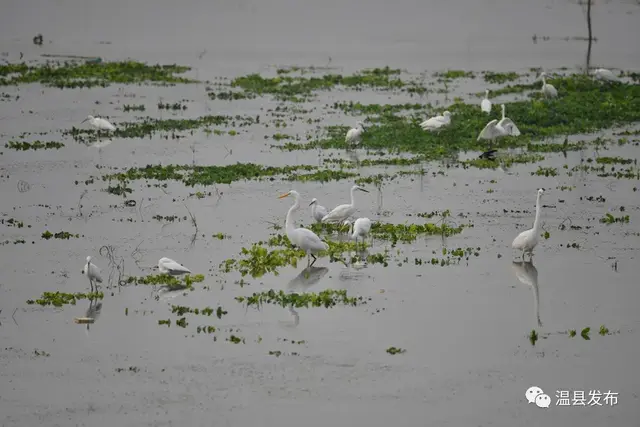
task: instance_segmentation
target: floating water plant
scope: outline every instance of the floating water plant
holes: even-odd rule
[[[286,293],[282,290],[276,291],[270,288],[270,290],[252,294],[251,296],[240,296],[235,298],[238,303],[245,303],[248,307],[253,305],[259,307],[265,304],[270,304],[279,305],[283,307],[291,306],[297,308],[321,307],[330,308],[337,305],[356,306],[361,304],[365,304],[369,300],[361,296],[355,297],[348,296],[346,290],[333,290],[329,289],[316,293]]]
[[[399,348],[395,347],[390,347],[386,349],[386,352],[392,355],[401,354],[406,352],[406,349]]]
[[[64,143],[52,141],[46,142],[39,141],[35,141],[30,143],[23,141],[10,141],[5,144],[5,148],[9,148],[15,150],[28,151],[26,150],[55,149],[59,149],[65,146]]]
[[[51,305],[55,307],[60,307],[68,304],[75,305],[77,300],[82,299],[88,299],[92,300],[97,299],[102,299],[104,296],[103,292],[77,293],[66,293],[57,291],[55,292],[44,292],[41,297],[35,300],[27,300],[27,304],[33,305],[34,304],[38,304],[44,306]]]
[[[629,215],[619,216],[621,217],[615,217],[611,214],[610,213],[606,213],[604,217],[599,220],[600,223],[608,224],[621,223],[629,223]]]
[[[79,234],[75,234],[64,231],[61,231],[56,233],[52,233],[47,230],[47,231],[43,232],[41,236],[43,239],[48,240],[52,238],[65,240],[69,240],[71,238],[79,238],[80,236]]]
[[[182,276],[180,279],[166,274],[161,274],[157,275],[150,275],[142,277],[129,276],[126,280],[126,284],[158,285],[166,286],[170,288],[181,289],[188,289],[192,288],[194,283],[200,283],[204,281],[204,275],[198,274],[193,276],[189,275]]]

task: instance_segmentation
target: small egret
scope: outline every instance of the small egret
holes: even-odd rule
[[[187,268],[173,260],[169,258],[163,257],[158,262],[157,268],[161,274],[167,274],[173,276],[177,276],[185,274],[189,274],[192,272]]]
[[[541,92],[545,95],[545,98],[554,98],[558,96],[558,93],[556,89],[553,85],[546,83],[546,79],[544,78],[548,75],[544,72],[542,72],[539,77],[539,79],[542,79],[543,86],[542,84]]]
[[[97,291],[97,283],[102,283],[103,280],[100,274],[101,270],[95,265],[91,261],[91,256],[87,256],[86,261],[87,262],[83,268],[82,273],[88,278],[90,282],[91,292],[94,292],[94,282],[96,283],[95,287]]]
[[[449,111],[445,111],[442,115],[436,116],[428,119],[420,123],[420,127],[425,131],[431,131],[439,129],[442,127],[447,126],[451,123],[451,114]]]
[[[485,91],[485,98],[482,100],[481,105],[481,110],[486,113],[488,114],[490,113],[492,108],[492,104],[490,100],[489,99],[489,91],[487,88]]]
[[[340,205],[335,208],[321,219],[323,223],[332,222],[339,222],[343,221],[348,218],[356,212],[354,192],[358,190],[358,191],[369,192],[369,191],[357,185],[353,185],[350,191],[351,199],[351,204],[346,204]]]
[[[349,145],[357,145],[360,143],[362,134],[365,130],[364,126],[362,122],[358,121],[356,127],[350,129],[347,133],[345,138],[345,142]]]
[[[532,253],[538,242],[540,225],[540,203],[541,197],[544,192],[544,188],[537,189],[536,212],[533,228],[522,232],[515,238],[512,244],[512,249],[522,250],[522,257],[524,261],[525,253],[527,253],[532,257]]]
[[[310,204],[311,208],[311,214],[314,219],[315,220],[319,223],[322,222],[322,218],[326,215],[327,215],[327,210],[324,206],[318,205],[318,202],[316,198],[313,198]]]
[[[291,195],[294,197],[294,204],[289,210],[286,216],[286,220],[285,224],[286,234],[291,243],[307,253],[309,260],[313,256],[313,262],[307,266],[313,266],[317,258],[316,259],[315,253],[329,249],[329,245],[325,242],[321,240],[319,236],[312,231],[304,228],[295,228],[292,222],[292,215],[295,210],[299,209],[300,205],[300,195],[296,190],[292,190],[278,197],[280,199],[287,197]]]
[[[103,130],[112,131],[116,130],[116,127],[109,122],[105,119],[101,118],[97,118],[93,116],[89,115],[86,119],[81,122],[83,123],[89,120],[89,124],[95,128],[99,131]]]
[[[620,82],[620,79],[611,71],[607,69],[601,68],[594,70],[593,74],[596,79],[609,82]]]
[[[357,248],[357,241],[358,237],[362,237],[363,245],[364,247],[364,240],[369,233],[371,228],[371,222],[369,218],[363,217],[365,218],[358,218],[353,224],[353,230],[351,238],[355,239]]]

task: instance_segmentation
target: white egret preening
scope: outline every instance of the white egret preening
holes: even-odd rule
[[[553,85],[546,83],[546,78],[547,74],[543,71],[538,78],[542,80],[543,85],[542,86],[541,91],[545,96],[545,98],[555,98],[559,95],[556,89]]]
[[[519,130],[513,121],[509,118],[505,116],[505,111],[506,109],[505,104],[501,104],[502,115],[502,119],[498,123],[498,125],[507,131],[508,135],[514,136],[518,136],[521,134]]]
[[[540,318],[539,307],[539,294],[538,275],[538,271],[531,261],[521,261],[523,262],[513,261],[512,266],[518,280],[522,283],[531,287],[534,294],[534,310],[538,326],[541,327],[542,323]]]
[[[296,190],[292,190],[278,197],[280,199],[285,198],[291,195],[294,197],[294,204],[287,213],[285,227],[287,236],[291,243],[307,253],[309,260],[313,256],[313,262],[307,266],[313,266],[317,258],[315,255],[317,252],[328,250],[329,246],[326,242],[322,241],[319,236],[312,231],[304,228],[295,228],[292,219],[292,215],[295,210],[299,209],[300,205],[300,195]]]
[[[169,258],[163,257],[158,262],[157,268],[161,274],[167,274],[173,276],[177,276],[185,274],[190,274],[191,272],[190,270],[177,262]]]
[[[363,217],[365,218],[359,218],[353,223],[351,239],[355,239],[356,246],[357,248],[357,243],[358,237],[362,237],[363,247],[364,245],[364,240],[368,235],[370,231],[371,227],[371,222],[369,218]]]
[[[322,222],[322,218],[326,215],[327,215],[327,210],[324,206],[318,205],[318,202],[316,198],[313,198],[310,204],[311,208],[311,214],[314,220],[319,223]]]
[[[602,81],[613,82],[620,82],[620,79],[611,71],[607,69],[601,68],[594,70],[593,74],[595,78]]]
[[[94,292],[94,284],[96,282],[95,287],[97,291],[97,283],[102,283],[103,281],[101,274],[101,270],[95,265],[91,261],[92,257],[87,255],[86,262],[82,271],[82,272],[90,281],[91,292]]]
[[[489,91],[487,88],[485,91],[485,98],[482,100],[481,105],[481,110],[486,113],[488,114],[490,113],[492,108],[492,104],[490,100],[489,99]]]
[[[522,250],[522,258],[524,261],[525,253],[528,253],[531,259],[533,250],[536,246],[539,238],[540,220],[540,209],[541,211],[540,203],[541,197],[544,192],[543,188],[537,189],[536,210],[535,218],[533,228],[522,232],[515,238],[512,244],[512,249]]]
[[[105,119],[89,115],[86,119],[81,122],[83,123],[89,120],[89,124],[95,128],[99,131],[104,130],[108,131],[112,131],[117,130],[115,126]]]
[[[444,111],[443,115],[435,116],[424,121],[420,123],[420,127],[425,131],[433,131],[449,125],[451,122],[451,113],[448,111]]]
[[[358,146],[361,140],[361,137],[365,130],[364,126],[362,122],[358,121],[356,127],[351,129],[346,133],[345,141],[350,147],[351,145]]]
[[[355,197],[354,195],[355,191],[361,191],[369,193],[369,191],[357,185],[353,185],[350,191],[351,199],[351,204],[346,204],[340,205],[335,208],[321,219],[323,223],[332,222],[341,222],[348,218],[356,212],[355,201]]]
[[[521,133],[513,121],[509,118],[505,116],[505,105],[501,103],[502,113],[502,118],[499,122],[497,119],[490,121],[480,133],[477,139],[478,142],[482,139],[488,140],[492,143],[497,138],[505,136],[519,136]]]

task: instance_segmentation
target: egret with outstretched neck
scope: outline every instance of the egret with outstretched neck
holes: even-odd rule
[[[486,113],[488,114],[490,113],[492,108],[492,104],[490,100],[489,99],[489,91],[487,88],[485,91],[485,98],[482,100],[481,105],[481,110]]]
[[[542,80],[543,85],[542,86],[541,91],[545,96],[545,98],[555,98],[559,95],[556,89],[553,85],[546,83],[546,78],[547,74],[543,71],[538,78]]]
[[[356,212],[355,201],[355,191],[361,191],[369,193],[369,191],[357,185],[353,185],[350,191],[351,203],[347,204],[340,205],[335,208],[321,219],[323,223],[332,222],[342,222],[348,218]]]
[[[312,216],[318,223],[322,222],[322,218],[328,213],[326,208],[324,206],[318,205],[318,202],[316,198],[313,198],[310,204],[311,208],[311,212]]]
[[[104,282],[101,276],[101,270],[95,265],[91,262],[92,256],[87,256],[85,265],[82,272],[85,276],[89,279],[90,283],[91,292],[94,292],[94,282],[95,284],[95,291],[99,286],[96,284]]]
[[[536,210],[535,218],[533,228],[522,232],[515,238],[512,244],[512,248],[518,250],[522,250],[522,258],[524,261],[525,253],[528,253],[531,259],[533,251],[537,244],[539,239],[541,206],[540,205],[541,197],[544,193],[544,188],[537,189]]]

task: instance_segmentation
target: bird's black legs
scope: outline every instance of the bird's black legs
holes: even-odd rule
[[[310,263],[309,267],[313,266],[313,265],[316,261],[317,259],[315,255],[311,254],[310,256],[313,258],[313,262],[311,262],[311,265]]]

